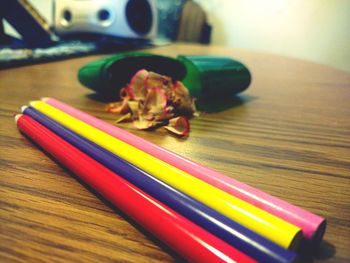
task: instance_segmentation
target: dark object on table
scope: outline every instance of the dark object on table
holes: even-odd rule
[[[8,68],[32,64],[54,61],[86,55],[113,52],[129,51],[141,47],[146,47],[153,46],[152,43],[145,41],[119,41],[116,39],[112,39],[105,37],[98,40],[66,40],[53,42],[52,45],[42,48],[34,48],[30,49],[26,48],[10,48],[6,46],[0,50],[0,69]],[[12,44],[16,39],[11,38]],[[19,41],[17,45],[22,45]]]

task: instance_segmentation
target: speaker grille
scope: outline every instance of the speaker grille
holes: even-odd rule
[[[127,3],[126,10],[126,14],[128,23],[132,30],[136,32],[137,34],[144,35],[150,32],[150,31],[152,27],[153,16],[152,11],[150,4],[147,0],[131,0]]]

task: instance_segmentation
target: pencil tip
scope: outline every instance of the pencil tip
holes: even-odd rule
[[[24,112],[26,108],[27,108],[29,107],[25,105],[21,107],[21,112],[23,113]]]
[[[36,102],[37,101],[30,101],[29,104],[30,106],[34,106]]]
[[[17,123],[19,118],[24,115],[22,114],[19,114],[15,115],[15,122]]]

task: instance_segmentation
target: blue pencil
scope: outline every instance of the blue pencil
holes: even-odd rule
[[[78,135],[31,107],[22,108],[24,114],[28,115],[58,135],[65,140],[90,156],[111,170],[117,173],[125,179],[184,216],[203,228],[212,233],[236,248],[260,262],[292,262],[296,260],[296,254],[289,250],[287,250],[264,238],[252,231],[192,198],[188,196],[159,180],[99,146]]]

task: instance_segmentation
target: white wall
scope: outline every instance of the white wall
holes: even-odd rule
[[[350,72],[350,0],[345,0],[196,0],[206,9],[210,22],[213,26],[212,44],[243,48],[280,54],[301,58],[336,67]]]

